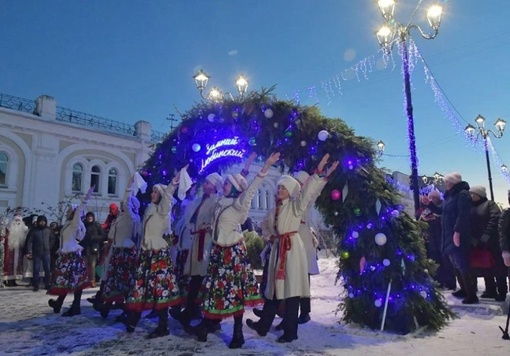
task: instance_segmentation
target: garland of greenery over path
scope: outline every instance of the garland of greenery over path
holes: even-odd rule
[[[199,103],[182,115],[182,122],[159,143],[141,171],[149,184],[158,183],[168,184],[177,170],[189,163],[188,173],[200,184],[206,175],[212,172],[223,172],[233,164],[241,163],[244,159],[234,156],[241,151],[246,158],[251,151],[257,152],[261,161],[273,151],[282,152],[281,171],[292,173],[301,170],[312,172],[325,153],[331,153],[331,159],[341,162],[316,202],[316,206],[338,239],[339,280],[344,286],[344,299],[339,305],[343,321],[380,330],[385,308],[386,312],[384,329],[400,333],[408,333],[423,325],[437,331],[455,316],[448,308],[431,277],[437,267],[426,256],[419,223],[402,210],[397,189],[387,180],[385,171],[376,167],[375,145],[373,140],[355,135],[343,120],[324,117],[316,107],[307,107],[276,99],[268,89],[260,92],[253,92],[241,99]],[[147,194],[144,201],[149,201]],[[207,160],[215,154],[215,158]]]

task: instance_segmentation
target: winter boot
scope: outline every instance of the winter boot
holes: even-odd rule
[[[126,326],[126,331],[129,333],[133,333],[138,322],[140,318],[140,313],[134,312],[127,312],[127,317],[122,319],[122,323]]]
[[[485,290],[484,291],[480,296],[482,298],[489,298],[491,299],[496,297],[497,293],[496,288],[497,290],[496,282],[494,278],[495,277],[484,277],[485,286]]]
[[[164,309],[158,311],[159,318],[159,322],[157,327],[154,331],[149,334],[147,338],[150,339],[161,337],[169,335],[168,322],[168,308],[164,308]]]
[[[472,274],[468,272],[463,272],[462,275],[463,282],[465,286],[466,290],[466,296],[462,301],[463,304],[475,304],[479,302],[479,300],[476,293],[477,287],[477,283],[476,278],[474,278]]]
[[[452,296],[456,297],[454,298],[459,298],[461,299],[467,297],[466,288],[461,272],[457,270],[455,270],[455,274],[457,278],[460,288],[459,290],[452,292]]]
[[[63,302],[65,298],[65,296],[59,296],[57,300],[53,299],[48,300],[48,305],[52,308],[53,308],[54,313],[60,313]]]
[[[107,318],[109,314],[112,304],[112,302],[106,302],[101,306],[100,310],[100,314],[102,318]]]
[[[506,277],[496,277],[497,290],[497,294],[495,298],[496,301],[505,301],[508,290],[507,281],[506,282]]]
[[[277,312],[280,304],[280,300],[272,300],[266,299],[261,314],[260,320],[256,322],[250,319],[246,319],[246,325],[251,329],[256,331],[259,336],[266,336],[273,322]]]
[[[67,311],[62,314],[62,316],[66,317],[70,317],[81,314],[81,302],[82,290],[78,290],[74,292],[74,297],[71,308]]]
[[[207,340],[207,334],[209,333],[210,327],[210,320],[206,318],[204,318],[197,326],[192,328],[192,329],[194,333],[197,337],[197,341],[202,342],[206,342]]]
[[[287,343],[292,341],[298,339],[297,333],[298,325],[298,315],[299,301],[299,297],[292,297],[285,300],[286,307],[284,319],[284,323],[283,327],[284,333],[277,341],[281,343]]]
[[[230,349],[234,349],[241,348],[244,343],[244,338],[242,330],[242,317],[236,317],[233,332],[233,336],[229,346]]]

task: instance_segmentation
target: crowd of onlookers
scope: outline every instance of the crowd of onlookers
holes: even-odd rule
[[[510,240],[510,207],[502,212],[499,206],[493,201],[488,199],[485,187],[479,185],[471,186],[463,180],[459,173],[452,173],[444,177],[447,192],[443,195],[437,190],[432,190],[428,195],[422,197],[422,202],[425,206],[419,219],[427,223],[428,227],[424,234],[427,252],[427,257],[435,261],[438,267],[435,277],[440,286],[453,291],[453,296],[461,299],[464,304],[479,303],[477,292],[477,277],[484,277],[485,288],[479,297],[495,299],[497,301],[505,301],[508,290],[507,278],[509,274],[510,260],[509,244]],[[457,290],[457,282],[461,288]],[[510,190],[508,198],[510,204]]]
[[[51,274],[54,270],[60,243],[60,233],[62,225],[54,221],[48,223],[46,216],[33,214],[23,219],[21,210],[14,213],[12,220],[6,217],[0,217],[0,273],[3,278],[0,288],[7,287],[16,287],[20,281],[25,282],[27,287],[32,287],[35,292],[41,288],[41,277],[45,289],[49,289],[51,281]],[[109,209],[109,214],[103,225],[97,221],[93,212],[87,212],[82,219],[85,237],[80,241],[90,276],[93,287],[101,272],[95,268],[101,262],[99,258],[107,240],[108,232],[113,221],[120,211],[116,203],[111,203]]]

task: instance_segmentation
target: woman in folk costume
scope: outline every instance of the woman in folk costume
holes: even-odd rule
[[[28,232],[28,228],[23,221],[21,213],[16,213],[13,220],[7,228],[8,233],[6,236],[4,270],[4,278],[7,286],[17,286],[16,279],[21,278],[23,270],[23,251],[27,233]]]
[[[299,181],[287,175],[283,175],[277,183],[277,205],[273,211],[272,233],[274,240],[269,262],[267,287],[265,292],[266,298],[262,312],[261,318],[257,323],[248,318],[247,325],[261,336],[266,335],[273,321],[281,300],[285,300],[284,333],[277,342],[291,342],[297,338],[299,298],[310,296],[310,286],[308,280],[308,266],[305,248],[298,232],[303,215],[307,210],[308,202],[323,189],[329,177],[340,163],[336,160],[325,173],[324,169],[330,156],[326,154],[319,163],[317,171],[310,179],[301,191]]]
[[[155,309],[158,313],[159,321],[157,328],[147,337],[154,338],[168,335],[168,308],[180,302],[180,296],[172,265],[169,246],[163,237],[168,228],[172,196],[179,182],[181,170],[173,179],[170,185],[154,184],[151,195],[151,203],[146,209],[143,220],[142,244],[137,268],[134,276],[135,284],[127,296],[125,309],[129,317],[124,321],[127,332],[133,332],[140,318],[142,311]],[[187,166],[182,169],[187,170]]]
[[[281,153],[273,153],[266,161],[262,169],[249,185],[241,174],[228,175],[224,185],[223,196],[215,206],[212,228],[213,244],[207,276],[203,281],[201,296],[203,300],[202,306],[204,317],[202,321],[195,329],[198,341],[206,342],[208,332],[214,329],[215,322],[233,316],[235,322],[233,336],[228,348],[240,348],[245,343],[242,331],[242,320],[245,306],[263,302],[262,298],[258,293],[256,280],[246,257],[246,248],[240,226],[246,219],[251,206],[251,202],[259,187],[271,166],[278,161]]]
[[[48,303],[55,313],[59,313],[66,295],[70,292],[74,292],[74,297],[71,308],[62,314],[62,316],[69,317],[81,314],[80,302],[81,300],[82,290],[90,286],[90,282],[85,260],[81,255],[82,248],[78,242],[82,240],[85,235],[85,227],[80,217],[90,197],[94,190],[94,185],[89,190],[86,196],[78,207],[74,209],[70,207],[67,212],[67,220],[62,227],[60,235],[60,250],[57,252],[59,255],[56,262],[56,268],[53,274],[53,282],[47,294],[59,296],[57,299],[50,299]]]
[[[123,304],[128,292],[130,291],[134,284],[134,275],[136,267],[137,255],[137,248],[134,241],[139,241],[141,233],[141,224],[138,212],[140,205],[139,201],[132,193],[133,176],[130,180],[123,199],[121,203],[121,211],[111,225],[108,236],[109,241],[111,241],[111,248],[108,256],[105,261],[105,284],[102,299],[104,303],[101,308],[101,315],[104,319],[107,317],[113,303],[119,304]]]

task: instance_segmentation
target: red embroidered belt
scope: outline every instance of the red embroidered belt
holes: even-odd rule
[[[275,279],[280,279],[281,280],[285,279],[286,252],[291,249],[291,236],[297,233],[297,231],[288,232],[283,234],[277,235],[277,237],[279,240],[279,246],[278,265],[276,273]]]

